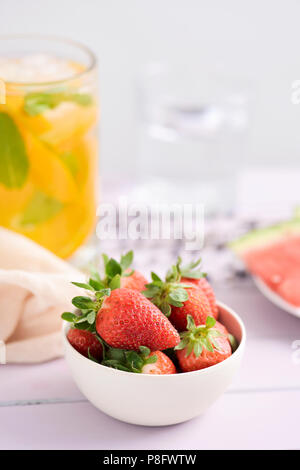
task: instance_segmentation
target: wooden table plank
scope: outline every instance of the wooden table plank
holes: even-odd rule
[[[64,359],[63,358],[42,364],[26,365],[10,365],[0,366],[0,403],[7,401],[38,399],[51,399],[62,398],[72,400],[77,399],[82,397],[73,380]]]
[[[298,429],[300,416],[299,401],[300,395],[298,390],[289,392],[247,393],[227,393],[203,416],[180,425],[158,428],[140,427],[123,423],[113,419],[98,411],[89,403],[58,404],[0,408],[0,449],[164,449],[283,449],[300,448],[300,439]]]
[[[236,378],[231,386],[231,390],[256,390],[300,388],[300,365],[293,362],[290,338],[276,339],[260,339],[249,338],[242,366]],[[83,399],[72,378],[64,358],[41,365],[30,365],[24,366],[10,365],[2,366],[0,372],[0,406],[19,400],[56,400],[71,401]]]
[[[246,325],[248,338],[245,357],[241,370],[228,391],[204,416],[181,425],[164,428],[146,428],[127,425],[112,419],[93,408],[79,392],[63,359],[42,364],[28,365],[10,365],[0,366],[0,448],[48,449],[59,448],[107,449],[126,448],[170,449],[193,448],[207,449],[222,448],[300,448],[298,428],[300,416],[299,402],[300,396],[300,364],[295,364],[292,359],[292,342],[300,338],[300,321],[274,306],[259,293],[254,286],[248,283],[235,288],[216,287],[218,298],[234,308],[242,317]]]
[[[300,387],[300,365],[296,365],[292,359],[292,344],[294,340],[300,339],[300,321],[279,309],[261,296],[254,286],[246,285],[239,289],[219,288],[217,293],[219,298],[232,307],[240,314],[246,325],[248,337],[245,356],[241,371],[232,385],[232,389],[241,390],[279,389]],[[42,364],[28,365],[10,365],[0,366],[0,403],[17,400],[68,400],[73,401],[83,398],[73,381],[64,360],[61,359]]]

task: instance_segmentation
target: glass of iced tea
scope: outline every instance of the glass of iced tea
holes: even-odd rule
[[[0,120],[0,225],[24,234],[61,257],[68,257],[85,241],[94,228],[96,213],[97,165],[97,116],[98,112],[97,93],[97,67],[94,55],[84,46],[71,41],[48,37],[23,35],[0,37]]]

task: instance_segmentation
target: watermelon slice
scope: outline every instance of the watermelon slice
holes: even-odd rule
[[[293,219],[271,227],[253,231],[238,239],[231,243],[230,246],[233,250],[244,262],[251,273],[255,276],[259,277],[264,283],[281,297],[289,303],[300,308],[300,218],[298,215]]]

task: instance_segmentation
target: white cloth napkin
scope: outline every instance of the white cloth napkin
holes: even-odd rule
[[[83,281],[85,277],[82,273],[44,248],[23,236],[0,227],[0,363],[28,363],[45,361],[56,358],[62,355],[61,329],[62,323],[60,316],[62,312],[72,308],[71,299],[77,295],[81,295],[81,290],[69,281]]]

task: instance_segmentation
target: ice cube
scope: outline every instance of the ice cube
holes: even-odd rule
[[[70,78],[78,73],[78,64],[65,59],[45,54],[30,54],[20,57],[0,57],[0,78],[8,82],[28,83],[32,82],[36,83],[47,82],[62,80]]]

